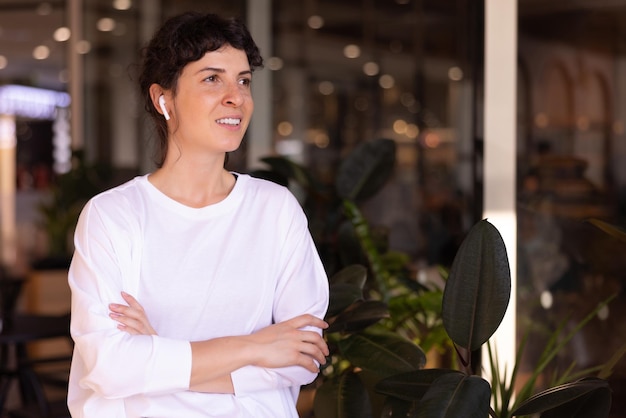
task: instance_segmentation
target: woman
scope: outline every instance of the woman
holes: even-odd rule
[[[321,335],[328,302],[328,281],[307,228],[306,219],[297,201],[285,187],[224,170],[226,154],[239,148],[254,109],[250,91],[253,70],[263,64],[258,50],[243,23],[209,14],[188,13],[168,20],[146,47],[139,87],[160,139],[156,170],[92,198],[81,214],[75,234],[75,252],[69,274],[72,297],[71,333],[75,343],[67,402],[73,417],[187,417],[297,417],[295,402],[300,386],[314,380],[329,351]]]

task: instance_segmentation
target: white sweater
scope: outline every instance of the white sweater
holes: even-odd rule
[[[232,372],[235,395],[192,392],[188,390],[191,371],[191,342],[225,336],[244,335],[307,312],[322,318],[328,306],[328,280],[308,230],[306,218],[298,202],[287,189],[270,182],[239,174],[234,188],[224,201],[202,208],[190,208],[167,197],[142,176],[96,196],[83,208],[75,234],[75,251],[69,273],[72,301],[71,333],[75,343],[67,401],[73,418],[163,417],[174,418],[215,417],[296,418],[295,401],[301,385],[311,382],[317,375],[299,366],[275,369],[248,366]],[[125,303],[119,294],[123,290],[131,294],[141,303],[158,336],[135,336],[119,330],[109,315],[108,303]]]

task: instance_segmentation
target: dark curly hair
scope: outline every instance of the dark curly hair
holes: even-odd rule
[[[143,58],[139,78],[139,86],[145,109],[154,121],[158,135],[158,148],[155,155],[155,162],[158,168],[162,166],[168,149],[167,136],[167,124],[163,117],[154,107],[150,94],[150,86],[155,83],[166,89],[170,89],[176,93],[178,79],[184,67],[189,63],[199,60],[208,52],[215,51],[227,45],[245,52],[252,71],[263,66],[263,61],[258,48],[244,23],[236,18],[223,18],[214,14],[204,14],[196,12],[187,12],[171,18],[166,21],[143,50]]]

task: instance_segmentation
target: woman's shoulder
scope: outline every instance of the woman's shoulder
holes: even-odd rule
[[[238,182],[241,181],[244,190],[246,194],[260,196],[272,199],[289,200],[295,200],[295,197],[291,191],[285,186],[266,179],[255,177],[248,174],[238,174]]]
[[[147,181],[147,175],[143,175],[131,179],[121,184],[99,193],[92,197],[86,205],[92,208],[95,208],[105,213],[128,213],[129,210],[137,210],[142,200],[142,183]]]

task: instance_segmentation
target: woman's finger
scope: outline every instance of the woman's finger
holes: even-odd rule
[[[321,319],[314,316],[310,314],[303,314],[284,322],[285,324],[289,324],[295,328],[303,328],[309,326],[318,328],[322,329],[326,329],[328,327],[328,323]]]

